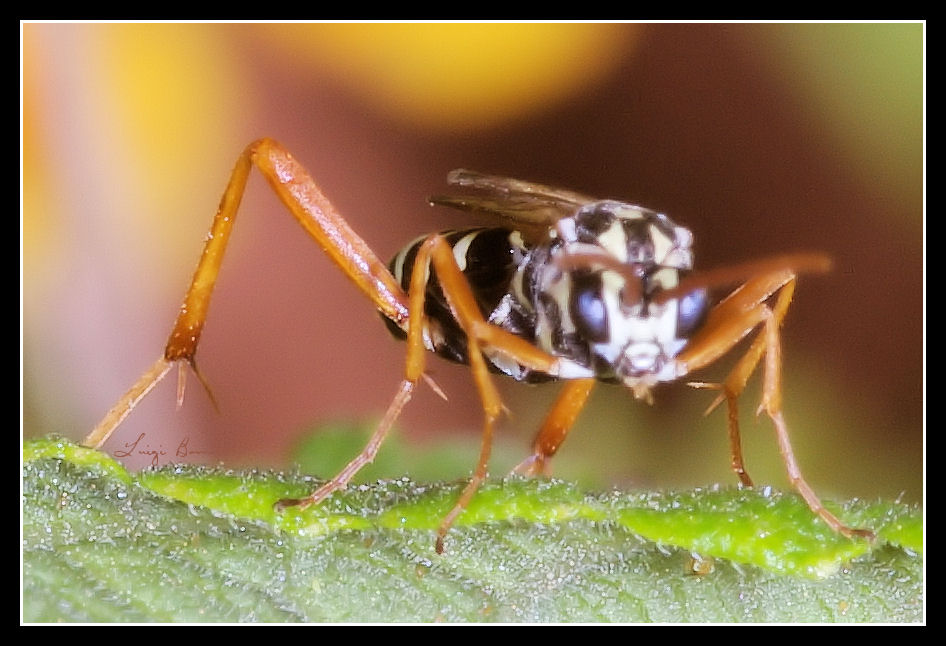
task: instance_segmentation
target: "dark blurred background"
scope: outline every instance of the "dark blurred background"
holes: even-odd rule
[[[443,191],[447,171],[464,167],[567,187],[596,196],[624,199],[665,212],[695,232],[698,267],[712,267],[792,250],[824,250],[836,260],[831,275],[802,276],[784,328],[785,411],[802,469],[823,495],[922,499],[924,462],[924,24],[422,25],[153,25],[29,24],[23,25],[23,429],[26,436],[55,432],[80,439],[162,350],[233,162],[246,144],[262,135],[279,139],[302,161],[356,230],[386,259],[417,235],[464,223],[464,215],[426,206],[425,196]],[[384,411],[403,373],[403,345],[390,338],[371,307],[300,230],[258,175],[253,175],[224,265],[198,357],[222,409],[218,415],[193,379],[183,410],[175,412],[173,374],[135,411],[105,448],[112,453],[144,434],[141,444],[165,450],[162,463],[185,441],[190,459],[234,466],[285,466],[298,439],[320,425],[341,420],[369,425]],[[729,466],[724,412],[701,415],[714,396],[677,383],[658,390],[651,408],[616,387],[600,386],[554,465],[556,474],[603,484],[667,487],[736,482]],[[424,387],[399,421],[399,435],[421,452],[447,436],[469,439],[469,469],[474,464],[481,416],[467,370],[432,358],[429,369],[451,399],[446,404]],[[500,451],[520,460],[557,389],[502,382],[511,417],[502,425]],[[756,378],[742,403],[748,469],[756,481],[787,486],[771,426],[753,415],[760,394]],[[697,377],[709,380],[724,375],[735,354]],[[142,467],[151,459],[134,451],[127,464]]]

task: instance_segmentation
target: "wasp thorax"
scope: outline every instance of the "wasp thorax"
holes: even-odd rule
[[[656,382],[673,380],[679,376],[673,359],[686,343],[686,338],[701,321],[707,306],[706,294],[702,289],[661,303],[653,301],[657,294],[678,285],[681,275],[692,268],[691,233],[662,214],[629,204],[613,201],[604,201],[586,205],[573,216],[559,221],[548,261],[537,272],[537,340],[547,351],[571,358],[591,368],[599,378],[619,381],[641,392]]]
[[[645,208],[617,201],[601,201],[584,206],[573,216],[559,221],[557,228],[559,238],[568,244],[589,244],[607,253],[620,262],[642,266],[659,265],[685,270],[692,269],[692,234],[688,229],[676,225],[665,215]]]

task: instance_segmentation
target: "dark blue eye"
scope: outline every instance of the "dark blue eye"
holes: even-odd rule
[[[707,290],[703,289],[697,289],[679,298],[678,302],[677,325],[677,337],[686,339],[703,323],[709,304]]]
[[[608,340],[609,334],[607,309],[602,296],[602,288],[600,274],[575,273],[572,278],[572,290],[569,311],[578,333],[588,341],[603,342]]]

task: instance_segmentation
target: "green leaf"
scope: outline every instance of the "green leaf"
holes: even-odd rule
[[[135,478],[105,455],[55,439],[26,442],[24,449],[23,514],[23,617],[25,621],[200,622],[296,621],[329,622],[603,622],[821,622],[836,621],[907,622],[923,620],[922,515],[918,508],[894,503],[853,502],[836,508],[845,520],[877,531],[875,542],[846,540],[827,529],[797,496],[762,490],[713,489],[679,493],[585,493],[567,482],[513,478],[486,483],[448,535],[445,555],[434,551],[435,529],[464,484],[420,485],[405,478],[351,487],[306,510],[272,511],[275,500],[307,493],[318,483],[301,475],[227,471],[188,466],[141,472]]]

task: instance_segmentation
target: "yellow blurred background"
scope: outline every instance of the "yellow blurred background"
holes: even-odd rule
[[[464,224],[464,216],[427,207],[425,196],[444,191],[446,172],[461,166],[635,202],[663,211],[695,232],[699,268],[795,250],[822,249],[836,260],[832,275],[802,277],[784,329],[786,414],[803,471],[823,495],[922,499],[924,460],[924,24],[56,24],[22,24],[23,111],[22,170],[23,431],[26,437],[53,432],[80,439],[162,350],[232,165],[246,144],[262,135],[277,138],[290,149],[374,249],[386,259],[417,235]],[[229,248],[198,357],[222,409],[218,415],[194,381],[182,410],[175,412],[173,378],[167,380],[133,413],[105,448],[114,453],[136,439],[172,454],[186,439],[189,459],[239,466],[284,466],[296,438],[321,422],[375,419],[384,411],[403,372],[403,346],[390,338],[370,306],[294,223],[258,176],[253,175]],[[604,482],[661,487],[731,483],[724,412],[701,416],[713,395],[675,384],[659,390],[651,408],[616,387],[600,386],[556,462],[556,475],[571,475],[573,461],[591,465]],[[434,358],[429,369],[451,398],[446,404],[424,388],[400,419],[401,434],[422,451],[431,438],[460,435],[475,439],[481,419],[467,371]],[[502,384],[511,415],[501,433],[520,459],[557,388]],[[787,487],[770,424],[754,417],[759,387],[752,388],[743,404],[747,466],[756,481]],[[143,467],[151,457],[132,451],[127,464]],[[699,377],[719,377],[735,356]]]

